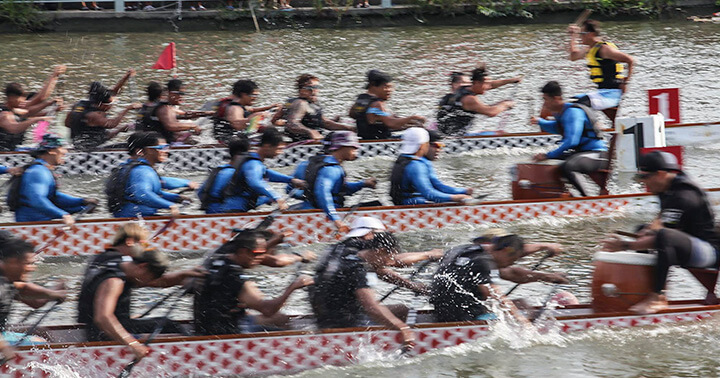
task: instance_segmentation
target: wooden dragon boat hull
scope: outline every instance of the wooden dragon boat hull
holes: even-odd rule
[[[407,206],[390,206],[359,208],[353,216],[373,216],[381,219],[391,232],[403,232],[419,230],[433,230],[460,224],[485,224],[533,219],[544,216],[555,217],[585,217],[606,215],[621,209],[646,209],[657,202],[657,198],[649,193],[629,194],[574,198],[487,202],[475,204],[438,204]],[[181,216],[164,232],[154,240],[156,246],[170,252],[203,250],[216,247],[229,238],[231,228],[241,228],[258,224],[269,212],[252,212],[247,213]],[[77,222],[75,228],[57,238],[44,254],[53,256],[84,255],[98,253],[111,240],[118,226],[134,218],[107,218],[103,219],[85,219]],[[305,244],[336,241],[341,235],[337,235],[332,224],[321,210],[287,211],[277,216],[271,228],[278,231],[289,230],[295,232],[285,239],[290,243]],[[25,222],[0,224],[0,229],[6,229],[40,246],[54,238],[61,225],[59,221],[45,222]],[[152,233],[169,223],[169,217],[149,217],[144,220]],[[720,188],[710,190],[711,198],[720,200]],[[350,209],[340,209],[339,215],[347,213]]]
[[[532,133],[512,133],[501,135],[473,136],[446,139],[445,153],[453,154],[502,148],[520,148],[553,146],[560,140],[559,136],[538,132]],[[170,149],[168,161],[162,164],[161,170],[167,172],[196,171],[206,171],[226,162],[228,157],[226,149],[216,145],[209,146],[177,147]],[[58,173],[66,175],[89,174],[108,174],[111,169],[127,159],[126,151],[122,150],[99,150],[91,152],[70,152],[66,157],[66,163],[56,169]],[[666,137],[669,143],[675,145],[690,145],[714,143],[720,141],[720,122],[666,125]],[[267,162],[270,167],[294,166],[320,152],[322,146],[318,143],[309,143],[288,148],[278,157]],[[381,140],[377,141],[361,141],[359,157],[396,156],[400,144],[400,140]],[[0,165],[11,166],[19,166],[29,163],[32,159],[28,154],[17,152],[0,153]]]
[[[397,357],[401,342],[399,332],[376,327],[325,330],[290,331],[210,337],[162,337],[149,345],[153,351],[134,368],[133,375],[139,377],[230,375],[250,376],[291,373],[329,365],[341,366],[366,361],[369,354],[385,359]],[[82,377],[99,377],[116,376],[133,357],[127,347],[109,342],[81,343],[62,341],[44,346],[19,348],[17,359],[1,367],[0,374],[7,377],[44,377],[60,368],[68,369]],[[703,320],[720,314],[720,305],[702,305],[700,300],[672,302],[669,309],[653,315],[637,315],[626,312],[593,313],[590,305],[576,305],[553,311],[560,332],[568,333],[602,327],[627,328]],[[480,340],[491,332],[492,325],[482,321],[463,323],[417,323],[417,345],[411,354],[418,354]],[[49,331],[51,335],[69,340],[81,334],[79,330],[66,326]],[[428,314],[420,314],[419,320],[429,320]]]

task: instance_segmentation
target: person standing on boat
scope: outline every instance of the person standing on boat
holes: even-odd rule
[[[196,335],[215,335],[259,332],[286,326],[289,318],[279,311],[294,290],[313,284],[312,278],[306,275],[300,275],[290,284],[280,296],[272,299],[266,299],[253,282],[245,275],[244,270],[253,268],[262,262],[266,253],[266,242],[262,235],[253,231],[246,230],[239,233],[221,247],[207,265],[207,273],[201,283],[195,287],[194,306],[194,321]],[[262,315],[251,315],[246,313],[246,308],[258,311]]]
[[[640,302],[629,308],[634,313],[646,314],[655,313],[668,307],[668,303],[664,293],[669,269],[672,265],[687,268],[708,268],[717,269],[720,264],[718,253],[720,245],[720,235],[715,226],[714,213],[705,191],[686,174],[680,168],[676,157],[668,152],[654,151],[640,157],[637,178],[654,194],[658,195],[660,202],[660,212],[650,225],[642,229],[636,241],[626,241],[614,236],[603,241],[603,247],[610,252],[629,250],[645,250],[652,249],[657,251],[657,264],[653,270],[653,292]]]
[[[121,132],[129,130],[127,126],[120,127],[120,124],[129,111],[143,107],[138,103],[134,103],[128,106],[112,119],[108,118],[107,114],[120,91],[129,78],[135,75],[135,71],[131,68],[111,90],[107,88],[99,82],[95,81],[90,84],[88,99],[77,102],[68,113],[65,119],[65,126],[70,128],[73,145],[76,149],[85,150],[95,149]]]
[[[234,135],[239,132],[248,133],[256,132],[259,128],[259,123],[268,115],[264,112],[277,107],[280,105],[274,104],[269,106],[257,108],[252,108],[259,94],[259,87],[253,80],[238,80],[233,85],[231,96],[220,100],[213,116],[213,135],[220,143],[226,143]]]
[[[405,131],[402,136],[402,145],[400,149],[400,154],[393,167],[390,178],[391,182],[390,195],[395,205],[411,205],[431,203],[456,202],[462,202],[471,198],[472,188],[455,188],[441,183],[435,174],[431,162],[426,157],[433,148],[432,154],[433,160],[437,157],[438,141],[439,135],[435,133],[435,146],[431,147],[430,134],[423,128],[415,127]]]
[[[598,22],[594,20],[587,20],[582,24],[582,28],[574,24],[569,26],[568,31],[570,35],[569,49],[571,62],[585,58],[587,61],[587,65],[590,70],[590,78],[598,87],[597,91],[577,96],[577,102],[596,110],[602,110],[614,124],[621,98],[633,73],[634,58],[628,54],[618,50],[615,44],[605,41],[601,35]],[[577,46],[577,39],[579,35],[583,46]],[[623,64],[627,67],[625,75]]]
[[[208,115],[203,112],[186,112],[177,108],[182,104],[183,97],[185,94],[185,87],[180,79],[173,79],[167,82],[167,102],[161,100],[154,109],[159,125],[160,133],[169,144],[183,142],[187,143],[191,133],[198,136],[202,131],[200,127],[194,122],[181,121],[180,119],[193,119]]]
[[[282,110],[277,112],[273,118],[273,124],[277,119],[281,118],[285,121],[284,125],[286,134],[295,141],[298,141],[310,139],[319,140],[323,138],[320,130],[324,129],[329,130],[337,130],[356,131],[355,127],[339,123],[327,118],[323,114],[323,110],[318,101],[318,94],[320,86],[318,78],[310,74],[304,74],[299,76],[296,82],[298,93],[298,97],[291,98],[287,100]]]
[[[468,130],[475,118],[476,114],[481,114],[490,117],[494,117],[505,111],[511,109],[514,105],[514,100],[504,100],[492,105],[486,105],[476,96],[484,94],[487,90],[498,88],[507,84],[518,83],[522,80],[521,77],[499,80],[491,80],[487,75],[485,65],[483,64],[472,71],[470,77],[472,83],[468,86],[461,86],[447,101],[448,105],[443,114],[439,114],[437,121],[438,130],[444,134],[449,135],[464,135]]]
[[[306,200],[300,208],[305,209],[322,209],[340,232],[347,232],[348,229],[339,216],[336,209],[345,206],[345,196],[350,195],[364,188],[375,188],[377,181],[375,177],[355,182],[346,182],[346,175],[342,166],[342,162],[357,160],[357,151],[360,146],[356,135],[348,131],[337,131],[332,133],[332,139],[328,149],[329,155],[325,155],[321,158],[312,158],[308,164],[305,174],[307,185],[305,192]],[[378,206],[378,204],[371,204],[370,206]]]
[[[34,308],[41,307],[50,301],[56,301],[63,302],[66,298],[66,290],[52,290],[26,281],[30,273],[35,270],[35,260],[34,245],[5,231],[0,231],[0,330],[3,334],[0,338],[0,352],[4,358],[9,360],[14,358],[14,348],[10,345],[19,341],[25,334],[8,331],[8,321],[11,313],[14,300],[18,300]],[[36,340],[32,337],[28,337],[20,346],[35,345],[45,340]]]
[[[310,288],[310,300],[319,328],[335,328],[362,327],[370,325],[373,321],[392,329],[400,331],[403,344],[412,347],[415,341],[415,333],[404,321],[408,313],[407,307],[401,304],[385,306],[377,300],[373,285],[377,284],[378,274],[374,272],[370,262],[381,255],[393,255],[398,248],[397,241],[391,234],[383,232],[384,226],[379,220],[368,217],[358,219],[343,241],[333,246],[317,265],[314,279],[316,284]],[[413,289],[422,290],[422,286]]]
[[[560,159],[565,161],[560,164],[561,175],[566,179],[577,189],[581,196],[588,196],[580,180],[579,175],[592,173],[607,168],[609,164],[607,144],[603,138],[593,111],[584,105],[576,103],[566,103],[563,99],[562,89],[558,82],[550,80],[541,90],[543,97],[543,107],[554,114],[556,120],[547,120],[532,116],[531,123],[539,125],[542,131],[563,136],[560,145],[554,150],[547,153],[539,153],[534,156],[533,161],[538,162],[550,159]]]
[[[128,140],[128,150],[131,157],[119,166],[113,169],[107,182],[105,191],[107,196],[108,207],[115,217],[134,217],[138,215],[147,216],[157,215],[158,209],[169,209],[172,216],[179,216],[179,203],[189,198],[187,197],[161,190],[183,188],[197,189],[197,183],[183,179],[167,177],[162,177],[155,171],[154,166],[165,161],[168,154],[169,146],[159,134],[152,132],[136,132]]]
[[[33,152],[35,159],[32,163],[23,168],[23,173],[15,177],[11,183],[7,199],[10,209],[15,212],[15,218],[17,222],[37,221],[47,221],[55,219],[62,219],[67,226],[72,226],[74,222],[71,214],[83,210],[85,206],[92,204],[97,205],[99,200],[92,198],[79,198],[58,191],[58,184],[53,171],[64,162],[64,158],[67,153],[64,141],[58,136],[51,134],[45,134],[42,140]]]
[[[391,133],[394,131],[400,131],[413,126],[422,126],[426,121],[425,117],[417,115],[405,117],[398,117],[392,114],[386,106],[385,102],[389,100],[394,90],[393,78],[387,74],[376,70],[372,70],[367,73],[367,92],[359,95],[349,112],[349,116],[356,120],[358,136],[362,139],[388,139],[392,137]]]
[[[141,359],[149,353],[149,348],[138,341],[134,335],[153,332],[160,322],[164,323],[161,333],[185,333],[180,326],[167,318],[159,317],[137,319],[131,318],[130,306],[133,289],[146,286],[151,282],[162,277],[169,265],[168,257],[159,250],[149,249],[134,257],[118,255],[95,266],[90,266],[86,272],[78,299],[78,322],[86,325],[85,332],[88,341],[115,341],[129,347],[137,359]]]
[[[243,147],[239,144],[235,146],[235,153],[232,168],[226,168],[219,170],[211,185],[207,181],[205,185],[209,188],[210,200],[221,201],[209,204],[206,211],[226,213],[239,212],[246,212],[264,204],[277,203],[279,209],[285,210],[288,206],[285,200],[269,187],[268,181],[288,183],[300,187],[306,184],[302,181],[269,169],[264,165],[263,161],[277,156],[282,150],[284,144],[282,136],[276,128],[266,128],[261,135],[260,144],[256,150],[247,154],[242,152]]]
[[[494,277],[518,283],[525,283],[541,281],[556,283],[569,283],[566,277],[556,273],[540,272],[513,265],[519,258],[541,251],[547,251],[553,256],[561,252],[561,246],[553,243],[542,243],[526,244],[522,238],[500,229],[491,229],[483,235],[473,240],[473,244],[459,246],[448,250],[440,261],[440,265],[433,277],[431,288],[430,303],[434,305],[436,322],[450,322],[494,319],[496,317],[480,302],[492,297],[506,305],[517,319],[526,322],[513,303],[501,294],[501,290],[493,281]]]

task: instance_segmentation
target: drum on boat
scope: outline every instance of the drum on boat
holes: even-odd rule
[[[652,290],[652,276],[657,259],[656,255],[633,252],[597,252],[594,256],[594,269],[592,285],[592,307],[594,312],[620,312],[625,311],[633,305],[643,300]]]
[[[528,163],[526,164],[518,164],[511,169],[512,185],[512,195],[514,200],[540,199],[549,198],[569,198],[570,194],[561,178],[559,165],[553,164],[549,164]]]

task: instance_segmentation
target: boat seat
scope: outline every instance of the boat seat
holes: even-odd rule
[[[715,289],[718,279],[718,275],[720,271],[714,269],[692,268],[686,268],[707,290],[707,294],[705,299],[704,304],[711,305],[719,304],[720,302],[715,294]]]

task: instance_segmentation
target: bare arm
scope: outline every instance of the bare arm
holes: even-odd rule
[[[563,249],[561,244],[555,243],[525,243],[523,251],[523,257],[527,256],[540,251],[548,251],[551,257],[556,256],[561,253]]]
[[[491,89],[495,89],[503,86],[509,84],[518,83],[522,81],[522,77],[521,76],[512,78],[506,79],[490,80]]]
[[[66,292],[63,290],[51,290],[39,285],[27,282],[14,282],[13,284],[18,290],[19,300],[31,307],[38,308],[52,300],[64,300],[66,296]]]
[[[535,271],[523,267],[515,266],[511,266],[499,270],[500,276],[502,279],[521,284],[540,281],[565,284],[569,282],[565,277],[560,274]]]
[[[110,278],[101,283],[97,290],[94,300],[94,316],[93,321],[102,331],[116,341],[126,344],[134,338],[120,323],[114,313],[119,298],[124,288],[124,283],[122,279],[118,278]]]
[[[491,285],[479,285],[480,292],[484,294],[486,298],[492,297],[506,307],[517,321],[521,323],[521,324],[530,325],[530,323],[515,305],[514,303],[505,296],[500,294],[500,289],[495,285],[489,284]]]
[[[298,99],[293,102],[288,110],[285,118],[287,122],[285,125],[286,130],[292,133],[302,135],[312,139],[320,139],[321,135],[314,130],[302,125],[301,121],[309,109],[308,103],[302,99]]]
[[[204,277],[206,273],[201,266],[199,266],[192,269],[188,269],[180,271],[169,273],[163,274],[161,277],[149,282],[146,286],[151,287],[158,287],[165,288],[183,284],[184,281],[189,278],[200,278]]]
[[[276,314],[281,308],[294,290],[301,288],[310,284],[312,284],[313,281],[311,277],[304,275],[300,275],[294,282],[290,284],[280,296],[272,299],[264,299],[263,295],[254,283],[250,282],[245,283],[241,292],[238,296],[238,300],[246,305],[245,306],[260,312],[265,316],[270,317]]]
[[[40,121],[45,120],[49,122],[52,120],[52,117],[32,117],[22,121],[17,122],[14,115],[11,111],[0,112],[0,127],[6,131],[12,134],[16,134],[24,131],[34,124]]]
[[[401,267],[405,267],[410,266],[422,261],[431,260],[438,261],[443,255],[443,249],[434,249],[429,251],[419,252],[407,252],[398,254],[393,257],[389,266]]]
[[[130,77],[135,75],[135,69],[131,69],[127,71],[127,72],[116,84],[111,90],[114,95],[119,95],[123,87],[126,83]]]
[[[580,28],[576,25],[573,24],[568,27],[568,31],[570,38],[568,47],[569,55],[569,59],[572,61],[576,61],[580,59],[584,58],[588,51],[589,47],[585,46],[577,46],[577,37],[580,32]]]
[[[465,96],[462,100],[462,104],[464,109],[488,116],[489,117],[493,117],[498,115],[504,111],[511,109],[514,104],[513,101],[507,100],[502,101],[497,103],[493,105],[486,105],[475,96]]]
[[[55,67],[53,72],[50,76],[46,81],[44,85],[38,93],[34,97],[24,104],[23,108],[28,109],[48,99],[48,98],[54,90],[56,84],[58,79],[66,70],[66,66],[62,65],[59,65]]]
[[[406,288],[418,293],[425,294],[428,290],[427,286],[419,282],[415,282],[407,279],[403,277],[399,274],[393,270],[388,268],[382,267],[384,268],[374,269],[379,278],[385,281],[398,286]]]
[[[229,106],[227,110],[227,114],[226,119],[232,126],[235,130],[242,131],[246,130],[251,117],[256,116],[254,113],[247,118],[244,117],[244,111],[242,107],[238,106]]]
[[[357,289],[355,294],[368,316],[373,320],[389,328],[399,330],[407,326],[402,320],[398,318],[385,306],[378,302],[375,298],[375,294],[373,290],[369,288]]]
[[[87,119],[87,124],[90,126],[99,127],[103,128],[110,129],[117,127],[122,121],[129,111],[140,108],[142,104],[132,104],[120,112],[115,118],[111,119],[107,118],[105,112],[97,111],[91,112],[86,115]]]
[[[381,115],[368,113],[367,115],[369,123],[372,123],[380,121],[392,130],[403,130],[414,125],[416,122],[424,124],[425,120],[425,117],[414,115],[407,117],[397,117],[393,115]],[[371,108],[378,108],[385,113],[389,113],[385,107],[384,103],[378,101],[368,106]]]
[[[323,117],[323,125],[325,129],[330,130],[343,130],[356,132],[357,128],[354,126],[343,124],[327,118]]]
[[[157,111],[157,115],[159,120],[162,124],[165,129],[171,132],[179,132],[191,130],[197,130],[198,128],[197,124],[186,122],[182,122],[178,121],[174,110],[169,106],[161,106]]]

